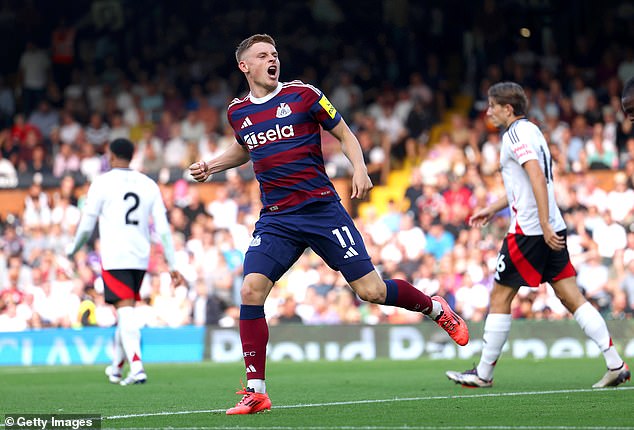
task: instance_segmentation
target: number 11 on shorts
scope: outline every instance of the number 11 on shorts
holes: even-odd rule
[[[355,242],[352,236],[348,227],[344,225],[339,230],[339,228],[332,230],[333,235],[335,235],[339,242],[342,248],[345,248],[352,245],[355,245]],[[342,234],[341,235],[341,231],[345,232],[347,237],[350,241],[350,245],[346,244],[345,240]]]

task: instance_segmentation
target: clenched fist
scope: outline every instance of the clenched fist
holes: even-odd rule
[[[209,167],[205,161],[201,160],[190,165],[189,170],[192,177],[198,182],[205,182],[210,176],[211,178],[211,173]]]

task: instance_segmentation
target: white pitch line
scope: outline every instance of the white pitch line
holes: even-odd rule
[[[285,405],[272,406],[272,409],[285,409],[308,408],[331,406],[338,406],[412,401],[439,400],[477,398],[494,397],[529,396],[555,394],[590,393],[603,393],[617,391],[634,390],[634,387],[619,387],[617,388],[589,389],[555,390],[520,392],[496,393],[487,393],[471,395],[458,395],[415,397],[384,399],[366,400],[347,401],[307,404]],[[104,416],[102,420],[113,420],[144,417],[178,415],[209,413],[224,413],[227,409],[213,409],[209,410],[173,411],[166,411],[150,413]],[[569,427],[577,429],[591,429],[594,427]],[[555,429],[561,428],[564,429],[568,427],[551,427]],[[609,427],[599,427],[606,430]],[[369,427],[355,427],[360,429]],[[479,427],[482,428],[493,428],[491,427]],[[520,427],[508,427],[511,428],[522,428]],[[349,428],[347,427],[336,427],[339,428]]]

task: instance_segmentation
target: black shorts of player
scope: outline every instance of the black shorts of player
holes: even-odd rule
[[[545,281],[550,283],[576,275],[576,272],[570,261],[570,257],[566,245],[561,251],[554,251],[546,244],[543,235],[531,236],[509,233],[504,240],[500,251],[498,255],[495,279],[499,284],[511,287],[519,287],[523,286],[536,287]],[[556,233],[566,239],[566,230]]]
[[[105,301],[111,305],[123,300],[129,299],[139,301],[140,297],[139,293],[145,272],[144,270],[134,269],[122,269],[108,270],[102,269],[102,275],[104,283],[104,293]]]

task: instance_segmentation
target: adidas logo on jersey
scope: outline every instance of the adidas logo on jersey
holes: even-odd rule
[[[252,125],[253,125],[252,122],[248,116],[244,119],[244,120],[241,126],[241,129],[243,129]]]
[[[285,103],[280,103],[280,106],[277,108],[276,115],[277,118],[283,118],[289,116],[292,112],[291,108]]]
[[[345,255],[344,254],[344,259],[347,259],[358,255],[358,253],[354,248],[350,247],[349,247]]]
[[[244,140],[249,148],[252,150],[261,145],[279,140],[285,138],[294,137],[294,132],[293,125],[289,125],[281,127],[277,123],[274,128],[262,132],[256,133],[254,132],[248,133],[244,136]]]
[[[256,372],[256,368],[252,365],[249,365],[246,369],[246,373],[254,373]]]

